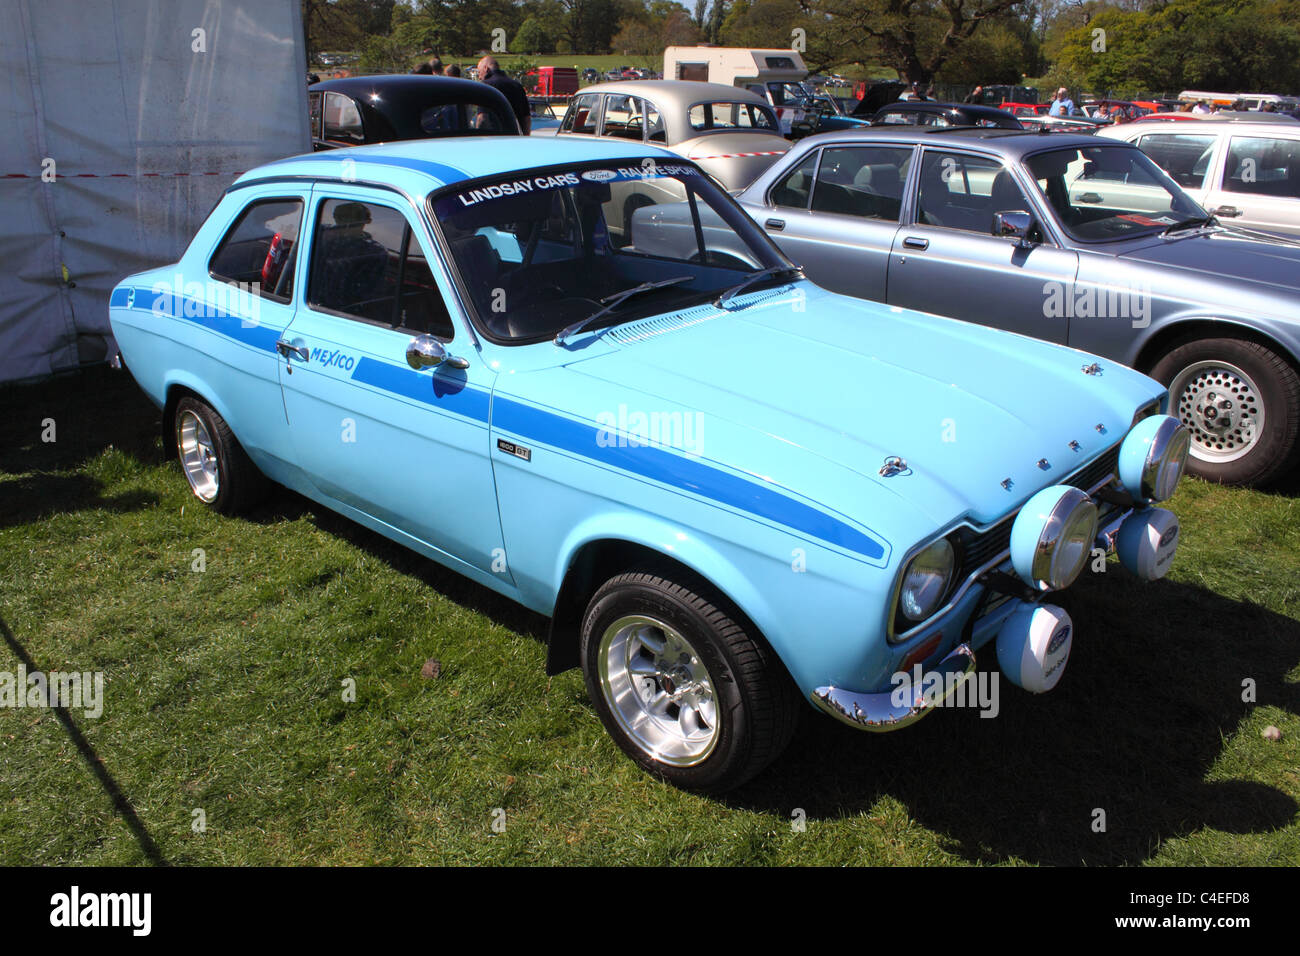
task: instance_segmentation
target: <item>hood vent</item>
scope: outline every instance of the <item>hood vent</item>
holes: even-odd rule
[[[669,315],[653,317],[610,328],[604,334],[603,339],[623,345],[632,345],[665,334],[694,326],[709,320],[743,312],[746,307],[752,308],[767,300],[787,295],[789,291],[789,286],[782,286],[774,289],[742,294],[731,301],[726,309],[718,309],[711,304],[707,304]]]

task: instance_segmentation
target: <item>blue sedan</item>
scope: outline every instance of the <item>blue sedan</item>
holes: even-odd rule
[[[1074,636],[1066,611],[1044,600],[1112,549],[1141,578],[1163,576],[1177,547],[1178,521],[1156,503],[1172,495],[1187,457],[1187,429],[1162,413],[1165,391],[1149,378],[1093,356],[1015,335],[830,293],[810,283],[716,183],[688,160],[644,144],[534,139],[522,153],[479,139],[347,149],[284,160],[248,172],[230,187],[178,263],[126,278],[111,294],[111,322],[128,368],[163,412],[165,435],[195,496],[225,515],[251,508],[272,482],[288,487],[551,618],[548,670],[581,666],[594,707],[618,745],[646,769],[684,788],[718,792],[747,781],[781,753],[806,705],[862,730],[895,730],[956,699],[981,647],[994,647],[1005,677],[1034,693],[1059,682]],[[656,209],[692,209],[694,243],[678,255],[657,250]]]

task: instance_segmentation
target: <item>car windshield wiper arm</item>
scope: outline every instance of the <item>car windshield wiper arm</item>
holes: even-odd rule
[[[601,299],[600,303],[605,307],[590,315],[562,329],[554,338],[555,345],[563,345],[569,337],[576,334],[615,309],[626,300],[642,293],[669,286],[691,281],[696,277],[687,275],[642,283]]]
[[[1210,215],[1203,217],[1195,217],[1179,221],[1170,225],[1162,231],[1162,235],[1167,235],[1173,232],[1198,226],[1213,226],[1219,224],[1216,216]]]
[[[752,274],[745,279],[722,292],[714,301],[714,307],[721,308],[733,297],[759,281],[783,273],[789,273],[802,274],[802,269],[794,266],[774,266],[759,271]]]

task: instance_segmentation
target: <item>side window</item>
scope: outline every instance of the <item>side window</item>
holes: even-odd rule
[[[812,190],[813,177],[815,173],[819,152],[813,149],[806,158],[773,189],[770,195],[773,205],[796,208],[807,208]]]
[[[401,327],[451,338],[452,331],[449,317],[428,263],[403,214],[384,205],[345,199],[325,199],[320,203],[313,240],[307,303],[314,308],[393,327]]]
[[[646,102],[646,121],[649,142],[666,144],[667,140],[665,127],[660,113],[654,105]]]
[[[562,132],[594,135],[596,131],[596,124],[599,116],[600,94],[584,94],[575,97],[572,102],[562,124]]]
[[[315,139],[322,139],[322,128],[323,92],[309,92],[309,113],[310,135]]]
[[[910,125],[916,122],[915,117],[910,114],[899,111],[891,111],[882,115],[879,119],[874,122],[878,125]]]
[[[1287,198],[1300,198],[1300,141],[1267,137],[1233,137],[1226,159],[1222,184],[1223,190]]]
[[[838,147],[824,149],[810,208],[816,211],[831,212],[896,223],[900,217],[903,188],[913,154],[912,148],[882,147]]]
[[[644,136],[644,125],[640,98],[623,94],[610,94],[605,97],[602,135],[641,141]]]
[[[355,104],[350,97],[337,93],[327,93],[325,98],[324,113],[324,139],[337,142],[360,144],[365,142],[362,118]]]
[[[293,276],[303,209],[303,200],[293,198],[257,200],[251,203],[240,215],[217,247],[209,262],[209,274],[215,279],[238,284],[276,301],[287,302],[293,297]]]
[[[1030,207],[1010,171],[994,159],[940,151],[927,151],[922,161],[917,214],[917,223],[988,234],[991,228],[993,212],[1028,211]]]
[[[1216,136],[1208,135],[1162,133],[1146,135],[1140,138],[1138,145],[1149,157],[1183,188],[1198,189],[1203,187],[1216,140]]]

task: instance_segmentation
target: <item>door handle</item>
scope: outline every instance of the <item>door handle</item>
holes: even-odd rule
[[[784,229],[785,223],[784,219],[768,218],[765,222],[765,227],[776,231],[780,231]]]
[[[917,237],[907,237],[903,239],[903,246],[910,249],[921,250],[927,250],[929,243],[928,239]]]
[[[1235,206],[1226,205],[1221,205],[1214,210],[1214,215],[1227,218],[1240,217],[1244,212]]]
[[[1094,192],[1081,193],[1077,198],[1078,201],[1084,203],[1093,204],[1100,203],[1103,197],[1101,195]]]
[[[305,347],[296,346],[286,339],[279,339],[275,344],[276,351],[287,359],[294,356],[303,362],[309,361],[310,350]]]

